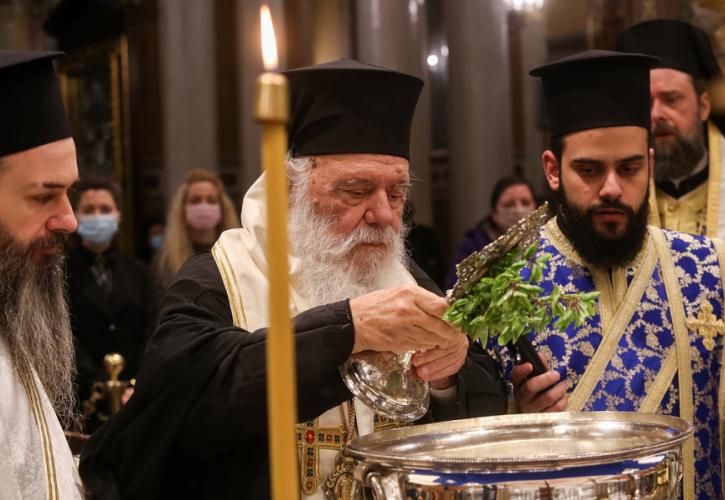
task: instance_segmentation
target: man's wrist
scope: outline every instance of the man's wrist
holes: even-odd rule
[[[431,388],[437,390],[444,390],[449,388],[455,385],[457,380],[456,376],[454,375],[445,378],[431,381]]]

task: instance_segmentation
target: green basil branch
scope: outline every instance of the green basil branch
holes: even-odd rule
[[[530,263],[536,249],[535,243],[518,259],[518,248],[512,249],[488,269],[484,277],[467,292],[465,296],[453,302],[444,314],[444,318],[465,333],[473,340],[479,340],[484,347],[490,338],[498,337],[498,345],[515,342],[519,337],[533,331],[540,331],[556,317],[554,328],[563,331],[573,323],[578,327],[595,314],[596,300],[600,292],[564,294],[556,284],[549,295],[542,295],[544,289],[539,286],[544,265],[552,256],[545,252]],[[528,278],[522,277],[521,270],[530,265]]]

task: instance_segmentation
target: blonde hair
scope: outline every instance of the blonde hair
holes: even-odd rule
[[[191,169],[187,174],[184,182],[178,188],[173,198],[167,218],[165,231],[164,244],[159,253],[158,264],[158,277],[162,286],[166,287],[181,267],[194,253],[193,245],[186,222],[185,211],[188,189],[191,184],[202,182],[210,182],[217,188],[222,213],[222,217],[217,229],[217,237],[226,230],[240,226],[239,216],[218,175],[211,170],[199,169]]]

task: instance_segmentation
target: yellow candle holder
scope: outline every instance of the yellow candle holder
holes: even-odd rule
[[[287,80],[284,76],[278,73],[265,72],[257,77],[256,86],[254,117],[258,121],[264,124],[268,122],[275,123],[287,123],[289,119],[289,94]]]

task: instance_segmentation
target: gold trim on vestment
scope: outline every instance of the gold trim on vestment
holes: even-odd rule
[[[676,344],[672,344],[652,385],[648,388],[647,393],[638,411],[645,413],[656,413],[659,408],[663,398],[672,384],[674,377],[677,372],[677,351]]]
[[[319,417],[307,422],[296,424],[297,446],[299,457],[299,469],[301,491],[307,495],[314,495],[325,481],[321,474],[320,467],[320,450],[324,449],[340,451],[348,441],[349,431],[347,427],[343,404],[338,405],[341,420],[344,424],[332,427],[328,426],[324,427],[319,425]],[[310,469],[312,473],[311,477],[306,474]],[[312,437],[308,438],[307,433],[312,433]]]
[[[609,331],[617,310],[625,299],[627,288],[627,269],[622,267],[609,270],[592,266],[590,269],[595,286],[595,290],[600,291],[599,303],[600,307],[600,315],[602,331]]]
[[[725,378],[723,375],[723,366],[725,366],[725,347],[721,355],[720,380],[718,394],[718,406],[720,445],[721,475],[722,496],[725,498],[725,469]],[[723,307],[725,307],[725,242],[717,237],[712,239],[718,258],[720,272],[721,284],[723,288]]]
[[[220,241],[217,241],[212,248],[212,254],[220,271],[230,302],[234,325],[241,328],[248,328],[242,300],[237,281],[236,276],[231,269],[231,264],[228,256]],[[243,324],[239,321],[243,319]],[[241,319],[239,316],[241,313]]]
[[[26,395],[37,426],[41,441],[41,445],[43,450],[43,455],[44,467],[46,475],[46,490],[49,499],[53,499],[52,474],[50,470],[50,456],[46,432],[42,420],[42,408],[38,408],[37,396],[33,382],[28,382],[23,384],[25,388]],[[26,372],[25,374],[21,375],[21,379],[25,380],[25,377],[32,377],[32,372],[29,376]]]
[[[43,451],[44,466],[46,474],[46,489],[49,500],[55,500],[60,497],[58,488],[53,451],[52,442],[44,412],[42,406],[42,402],[35,382],[33,369],[29,367],[25,361],[21,361],[20,366],[17,367],[19,377],[25,390],[27,399],[37,425],[41,440],[41,444]]]
[[[649,207],[648,220],[648,224],[659,227],[663,226],[659,215],[659,209],[657,201],[657,190],[654,179],[654,175],[650,175],[649,184],[649,196],[648,203]]]
[[[649,238],[646,239],[643,249],[635,260],[636,272],[631,285],[626,288],[626,269],[614,270],[615,277],[610,284],[608,272],[582,263],[581,259],[555,223],[551,221],[545,227],[548,238],[564,256],[579,264],[588,268],[592,273],[597,289],[603,292],[598,299],[598,304],[601,321],[601,342],[588,364],[583,374],[569,396],[567,411],[581,411],[598,383],[616,350],[623,335],[641,301],[642,296],[648,285],[657,262],[656,254]],[[621,294],[624,298],[620,300],[617,294]]]
[[[721,155],[720,146],[720,132],[710,120],[708,123],[708,145],[709,161],[708,184],[706,223],[706,236],[711,237],[718,237],[718,225],[720,202],[720,186],[721,166],[720,159]]]
[[[43,410],[41,397],[36,385],[34,383],[33,386],[44,432],[47,440],[48,454],[50,458],[50,465],[51,483],[54,494],[50,498],[60,498],[59,492],[55,462],[55,457],[52,439],[48,425],[46,414]]]
[[[650,231],[660,262],[660,269],[668,300],[677,353],[679,399],[680,405],[680,417],[692,424],[694,420],[694,410],[692,388],[692,379],[690,355],[690,344],[688,332],[685,322],[685,312],[680,288],[670,250],[663,232],[658,228],[651,227]],[[683,443],[683,460],[684,464],[683,493],[685,499],[695,499],[694,464],[694,436],[692,436]]]
[[[544,229],[547,238],[565,258],[580,266],[585,267],[585,264],[571,243],[561,231],[557,222],[557,217],[552,217],[545,225]]]

